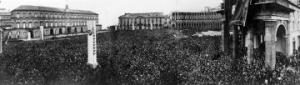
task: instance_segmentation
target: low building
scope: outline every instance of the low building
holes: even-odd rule
[[[119,17],[119,28],[116,30],[131,30],[148,29],[160,29],[166,27],[167,27],[169,18],[167,15],[163,15],[163,13],[158,12],[155,12],[151,13],[126,13],[123,15]]]
[[[113,25],[106,28],[108,29],[108,30],[112,32],[115,31],[116,31],[120,28],[119,27],[118,25]]]
[[[171,15],[171,25],[173,28],[180,29],[191,29],[201,31],[209,31],[207,30],[220,31],[222,29],[224,18],[221,14],[216,11],[206,11],[204,12],[172,12]]]

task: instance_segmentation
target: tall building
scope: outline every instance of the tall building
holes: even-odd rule
[[[222,27],[224,19],[223,15],[222,15],[216,11],[207,11],[203,12],[172,12],[171,15],[171,24],[173,28],[178,29],[190,29],[202,31],[210,30],[219,31],[223,28]]]
[[[96,21],[97,24],[98,22],[98,14],[92,11],[80,10],[69,9],[67,5],[65,9],[59,8],[40,6],[38,6],[22,5],[11,11],[11,18],[13,22],[12,25],[13,31],[17,31],[21,29],[22,29],[23,32],[25,28],[30,34],[29,35],[31,36],[28,36],[28,33],[13,32],[9,32],[11,36],[16,36],[18,37],[13,37],[11,38],[16,38],[21,37],[26,38],[30,37],[33,38],[37,38],[41,37],[41,34],[45,36],[51,36],[67,34],[85,33],[87,30],[87,21]],[[40,27],[41,27],[45,28],[44,29],[42,34],[41,32]],[[16,33],[17,34],[12,34],[12,33]]]
[[[147,29],[158,29],[162,28],[167,27],[169,18],[168,17],[167,15],[163,15],[163,13],[158,12],[154,12],[152,13],[126,13],[123,15],[119,17],[119,29],[117,30],[130,30]]]

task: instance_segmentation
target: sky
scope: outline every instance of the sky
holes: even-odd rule
[[[5,8],[8,10],[12,10],[17,7],[21,5],[26,5],[43,6],[47,6],[61,8],[65,8],[66,4],[68,4],[70,9],[89,10],[95,12],[99,14],[99,24],[102,24],[104,28],[105,27],[118,24],[118,17],[124,14],[125,13],[133,13],[154,12],[162,12],[165,14],[169,14],[173,11],[191,11],[195,12],[204,10],[205,7],[216,7],[220,5],[220,3],[224,0],[0,0],[1,1],[0,6],[0,8]]]

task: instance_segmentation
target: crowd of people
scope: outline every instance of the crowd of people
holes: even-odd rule
[[[221,54],[217,55],[220,51],[220,36],[212,36],[196,37],[190,36],[186,38],[178,39],[174,38],[170,32],[161,28],[160,30],[147,30],[125,31],[119,31],[103,33],[97,35],[97,55],[99,66],[95,69],[90,68],[86,63],[87,61],[87,51],[86,36],[69,37],[64,39],[57,40],[10,43],[4,48],[4,53],[1,55],[0,60],[6,62],[0,62],[1,67],[0,74],[0,85],[14,85],[18,84],[27,85],[83,85],[116,84],[181,84],[204,84],[229,82],[235,80],[254,79],[259,77],[249,77],[251,72],[259,70],[258,66],[256,70],[251,69],[255,67],[247,68],[241,67],[241,71],[249,73],[237,75],[238,71],[231,71],[231,60],[230,55],[225,55]]]

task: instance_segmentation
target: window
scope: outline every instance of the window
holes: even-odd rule
[[[29,28],[32,28],[32,22],[29,23]]]
[[[23,13],[22,16],[22,18],[25,18],[26,17],[26,13]]]
[[[24,29],[26,26],[24,25],[26,25],[23,21],[22,25]]]
[[[34,13],[34,17],[38,17],[38,14],[36,13]]]
[[[30,12],[28,12],[27,15],[27,17],[32,17],[32,13]]]
[[[20,28],[20,23],[17,23],[17,28]]]
[[[16,18],[19,18],[20,16],[18,12],[16,15]]]

